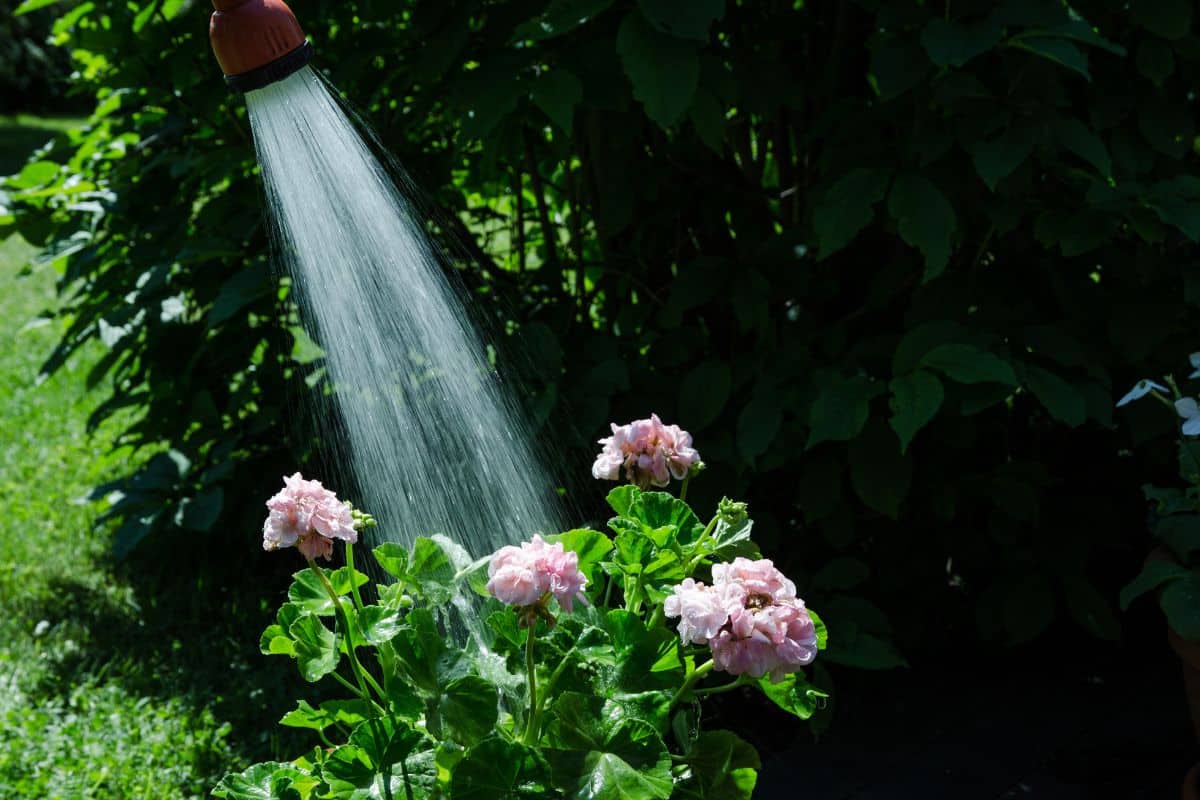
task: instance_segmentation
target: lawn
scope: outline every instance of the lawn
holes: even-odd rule
[[[277,744],[257,721],[278,719],[270,692],[254,694],[250,688],[267,678],[249,679],[246,672],[267,667],[256,652],[258,600],[247,609],[230,602],[228,619],[207,614],[216,588],[199,576],[147,579],[144,565],[112,563],[107,530],[94,524],[103,505],[86,500],[90,489],[109,475],[116,460],[138,457],[113,447],[115,424],[87,433],[87,412],[103,397],[104,384],[89,390],[86,375],[100,352],[86,349],[50,378],[39,380],[39,369],[67,320],[41,316],[55,301],[55,271],[35,261],[36,250],[15,234],[0,244],[0,350],[0,493],[7,513],[0,529],[0,798],[202,798],[223,771],[276,749]],[[20,167],[11,143],[35,148],[66,124],[63,120],[0,118],[0,174]],[[208,602],[181,602],[179,595],[206,597]]]

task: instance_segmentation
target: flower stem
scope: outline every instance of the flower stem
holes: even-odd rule
[[[723,685],[711,688],[697,689],[694,693],[698,696],[717,694],[728,692],[745,685],[749,682],[746,675],[741,675],[733,682]]]
[[[715,667],[715,662],[711,660],[696,669],[688,675],[683,684],[673,697],[669,706],[673,708],[692,687]]]
[[[679,499],[682,502],[686,502],[687,494],[691,478],[691,474],[690,471],[685,477],[681,485]]]
[[[533,744],[536,740],[539,714],[540,710],[537,693],[536,665],[534,659],[535,621],[527,630],[526,655],[526,664],[530,710],[523,738],[525,744]]]
[[[359,591],[358,584],[355,578],[355,564],[353,552],[353,543],[346,540],[345,547],[345,552],[346,564],[349,569],[351,582],[352,594],[356,610],[361,613],[364,607]]]
[[[538,704],[538,715],[540,718],[541,712],[554,688],[566,668],[570,663],[571,657],[575,652],[578,646],[576,643],[563,657],[559,664],[551,675],[548,681],[544,684]]]
[[[693,570],[704,558],[707,554],[702,551],[701,547],[710,538],[718,523],[720,516],[716,515],[711,520],[693,546],[695,554],[686,566],[686,572],[690,574]]]
[[[351,627],[341,604],[340,599],[325,573],[311,558],[308,562],[309,566],[319,579],[333,603],[337,624],[342,628],[347,647],[347,656],[357,683],[360,697],[365,701],[374,705],[382,711],[374,699],[363,675],[363,670],[357,659],[355,652],[355,641]],[[381,694],[380,699],[385,699],[386,695]]]
[[[655,608],[647,624],[647,628],[652,628],[661,623],[665,616],[665,610],[662,604],[658,604]]]

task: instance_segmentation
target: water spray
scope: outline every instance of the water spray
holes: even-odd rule
[[[293,12],[283,0],[212,0],[215,10],[210,21],[210,38],[213,51],[229,86],[242,93],[259,89],[287,78],[307,65],[315,53]]]

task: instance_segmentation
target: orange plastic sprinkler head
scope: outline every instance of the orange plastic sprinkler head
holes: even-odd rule
[[[294,14],[283,0],[212,0],[215,10],[210,21],[210,39],[215,56],[230,86],[241,93],[255,90],[286,78],[308,64],[313,56],[313,50]]]

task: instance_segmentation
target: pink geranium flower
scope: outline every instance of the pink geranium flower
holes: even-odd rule
[[[289,477],[284,477],[285,488],[266,502],[269,512],[263,527],[263,548],[269,551],[295,546],[309,561],[319,557],[330,558],[334,539],[356,543],[358,536],[351,508],[318,481],[306,480],[297,472]]]
[[[666,616],[681,618],[678,630],[683,641],[708,645],[716,668],[734,675],[746,674],[758,678],[768,674],[774,682],[812,662],[817,655],[817,638],[814,624],[802,600],[796,597],[794,584],[765,559],[753,561],[738,556],[732,563],[714,565],[712,587],[686,579],[663,604]]]
[[[564,550],[562,543],[547,543],[538,535],[534,535],[532,541],[523,543],[519,546],[504,546],[492,556],[488,569],[489,580],[486,587],[488,592],[505,604],[522,607],[535,605],[548,595],[554,596],[565,611],[572,612],[574,599],[587,603],[583,590],[588,580],[578,568],[578,553]]]
[[[611,424],[612,435],[598,441],[604,446],[593,466],[592,473],[595,478],[605,480],[619,480],[624,467],[626,480],[643,488],[649,486],[666,487],[671,479],[682,480],[700,460],[699,453],[693,448],[691,435],[676,425],[664,425],[655,413],[648,419],[637,420],[622,426]]]

